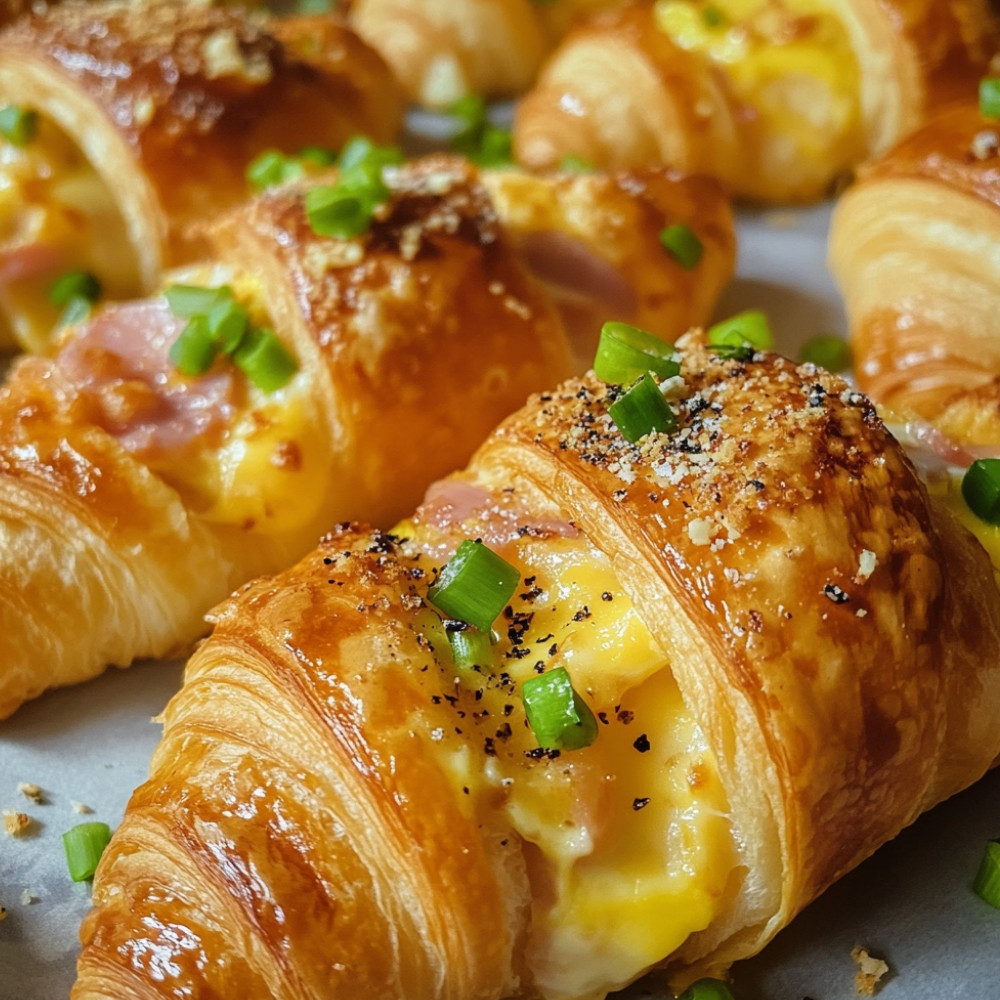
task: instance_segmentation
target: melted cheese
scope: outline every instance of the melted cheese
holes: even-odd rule
[[[820,0],[716,0],[707,6],[684,0],[658,0],[655,8],[658,25],[681,48],[700,53],[721,69],[737,102],[753,110],[747,120],[758,123],[753,131],[764,178],[769,170],[812,165],[817,176],[850,163],[865,149],[860,109],[858,69],[848,34],[832,9]],[[706,9],[714,10],[719,17],[708,19]]]
[[[496,755],[483,754],[467,742],[442,737],[440,752],[456,786],[469,791],[469,808],[500,809],[525,843],[534,898],[528,959],[541,992],[553,998],[597,997],[626,984],[675,951],[690,934],[707,927],[720,908],[735,861],[727,803],[712,754],[698,726],[684,704],[663,653],[619,585],[606,557],[581,537],[522,538],[504,555],[519,565],[530,589],[512,601],[513,616],[499,619],[498,673],[477,694],[481,731],[498,732],[497,720],[509,719],[510,737],[496,740]],[[546,760],[526,757],[536,746],[515,691],[538,670],[562,665],[569,671],[575,687],[602,720],[593,745]],[[396,529],[405,536],[415,530],[409,522]],[[482,683],[477,675],[462,684]]]
[[[110,191],[83,155],[54,124],[40,117],[36,136],[23,148],[0,140],[0,338],[37,352],[46,349],[61,311],[50,303],[48,295],[54,280],[68,271],[83,270],[97,275],[108,298],[125,298],[139,293],[141,284],[124,221]]]

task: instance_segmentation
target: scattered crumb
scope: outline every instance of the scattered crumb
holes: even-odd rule
[[[0,904],[0,921],[6,918],[8,912],[6,908],[3,904]]]
[[[21,903],[26,906],[31,905],[36,902],[37,902],[39,897],[29,890],[26,889],[21,892]]]
[[[34,822],[28,814],[11,810],[5,810],[3,814],[3,820],[5,832],[10,836],[17,837],[22,836],[28,832],[32,826]]]
[[[32,801],[37,804],[43,804],[44,800],[42,789],[36,784],[29,782],[19,782],[17,788],[19,792]]]
[[[857,994],[865,996],[873,996],[876,992],[879,983],[889,970],[889,966],[882,959],[874,958],[864,948],[856,947],[851,951],[851,957],[857,964],[859,968],[855,976],[855,989]]]
[[[93,813],[93,809],[88,805],[81,802],[71,800],[71,806],[74,811],[79,814],[89,814]]]

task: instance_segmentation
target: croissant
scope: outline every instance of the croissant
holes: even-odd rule
[[[651,0],[600,15],[575,28],[547,61],[536,84],[518,105],[514,125],[515,158],[530,168],[541,168],[574,154],[604,168],[662,162],[686,172],[705,172],[724,181],[737,198],[767,202],[811,202],[827,196],[861,161],[884,150],[981,77],[1000,40],[997,18],[986,0],[842,0],[835,4],[738,3],[730,0],[706,6],[683,0]]]
[[[470,93],[492,98],[517,96],[531,85],[547,53],[576,20],[592,11],[621,5],[625,0],[549,0],[543,4],[527,0],[350,0],[347,5],[348,22],[388,61],[411,100],[429,107],[444,108]]]
[[[402,122],[403,98],[386,63],[341,22],[330,16],[276,18],[202,3],[156,0],[139,4],[65,3],[21,19],[0,32],[0,104],[34,116],[32,132],[19,144],[4,142],[0,180],[0,340],[33,350],[43,350],[60,313],[47,294],[62,273],[81,269],[96,275],[107,298],[122,299],[154,292],[164,269],[202,258],[208,245],[199,228],[207,217],[245,199],[251,193],[243,171],[255,156],[271,146],[290,153],[310,144],[337,149],[353,134],[364,133],[379,141],[390,141]]]
[[[845,192],[832,217],[829,238],[829,267],[844,300],[859,384],[884,406],[897,413],[931,422],[959,446],[972,449],[1000,444],[1000,335],[994,305],[1000,289],[1000,269],[994,249],[1000,239],[1000,186],[996,180],[1000,131],[996,121],[984,118],[973,98],[943,113],[863,170],[857,182]]]
[[[678,341],[682,376],[665,387],[677,425],[628,444],[608,414],[623,392],[590,375],[533,398],[486,440],[466,468],[432,487],[420,507],[390,533],[345,523],[289,571],[248,585],[213,612],[214,630],[187,665],[183,687],[169,703],[149,779],[136,792],[97,869],[72,1000],[169,997],[598,998],[659,967],[678,984],[758,951],[800,908],[931,805],[982,776],[1000,750],[1000,603],[990,562],[979,545],[933,502],[867,399],[837,377],[760,352],[750,360],[720,357],[695,332]],[[478,539],[514,569],[513,593],[472,664],[451,651],[466,623],[435,607],[447,559]],[[529,717],[541,676],[557,694],[549,722]]]

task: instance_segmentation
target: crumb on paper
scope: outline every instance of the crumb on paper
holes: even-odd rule
[[[855,989],[857,994],[865,996],[874,996],[881,980],[889,972],[889,967],[885,961],[871,956],[865,948],[855,947],[851,953],[852,959],[859,965],[855,977]]]
[[[31,905],[38,901],[39,897],[34,893],[26,888],[21,894],[21,901],[22,905],[27,906]]]
[[[71,806],[74,812],[78,814],[92,814],[93,810],[90,806],[84,803],[73,800],[71,800]]]
[[[44,800],[42,789],[37,784],[30,782],[18,782],[17,791],[36,804],[43,804]]]
[[[25,813],[12,810],[5,810],[3,814],[3,819],[4,829],[7,835],[14,837],[19,837],[24,835],[30,831],[34,823],[33,819],[29,815]]]
[[[8,912],[5,906],[0,902],[0,922],[6,918]]]

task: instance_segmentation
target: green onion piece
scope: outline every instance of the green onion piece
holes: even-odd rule
[[[512,163],[512,136],[510,130],[495,125],[489,121],[486,102],[480,95],[465,95],[448,108],[448,113],[459,122],[459,127],[450,139],[450,147],[478,165],[488,167],[504,166]]]
[[[70,298],[66,303],[59,317],[56,325],[60,328],[82,322],[90,315],[92,303],[87,297],[77,295]]]
[[[380,174],[382,167],[404,163],[405,156],[399,147],[378,145],[367,137],[358,135],[349,139],[340,152],[337,162],[343,171],[359,165],[364,165],[376,169]]]
[[[714,325],[707,330],[708,345],[722,357],[736,357],[742,360],[750,360],[756,351],[770,349],[773,344],[773,338],[766,315],[761,310],[747,310]]]
[[[196,315],[190,319],[180,334],[170,347],[168,354],[169,359],[182,374],[190,376],[202,375],[210,369],[218,351],[218,347],[212,335],[206,315]]]
[[[596,171],[596,166],[584,158],[573,154],[567,154],[560,159],[559,170],[567,172],[592,173]]]
[[[70,876],[73,881],[80,882],[92,878],[101,856],[111,837],[111,832],[107,823],[92,821],[76,825],[62,836]]]
[[[337,186],[319,186],[306,191],[305,208],[309,225],[317,235],[348,239],[361,235],[369,228],[372,215],[372,207],[366,199],[353,192]]]
[[[702,15],[703,23],[709,27],[718,27],[723,23],[724,19],[723,12],[717,6],[711,5],[707,5],[702,10]]]
[[[994,907],[1000,909],[1000,840],[991,840],[987,844],[980,866],[973,882],[974,891],[985,901]]]
[[[986,77],[981,80],[979,86],[979,109],[982,116],[990,118],[1000,118],[1000,78]]]
[[[264,190],[300,178],[304,172],[302,165],[294,158],[286,155],[275,149],[269,149],[258,155],[246,168],[246,178],[256,190]]]
[[[597,735],[597,722],[590,708],[575,690],[565,668],[557,667],[542,674],[529,678],[522,683],[522,697],[528,721],[540,747],[568,750],[583,748],[593,743]]]
[[[297,362],[274,332],[268,328],[250,328],[232,355],[235,363],[257,387],[266,392],[272,392],[284,386],[294,375],[298,369]]]
[[[428,599],[448,616],[465,622],[488,634],[494,621],[512,596],[520,580],[519,571],[480,541],[467,539],[460,544],[454,555],[442,569],[436,583],[429,588]]]
[[[833,334],[823,334],[812,338],[804,343],[801,348],[800,357],[803,362],[814,364],[830,372],[839,372],[847,370],[851,365],[851,354],[849,345],[844,338]]]
[[[205,317],[210,336],[219,349],[226,354],[232,354],[240,344],[249,326],[249,317],[246,309],[231,299],[225,299],[216,303]]]
[[[23,147],[29,144],[37,135],[38,117],[35,111],[12,105],[0,109],[0,134],[13,145]]]
[[[677,223],[665,227],[659,234],[660,243],[669,254],[675,258],[678,263],[683,269],[690,270],[697,266],[701,259],[704,251],[704,247],[700,239],[686,224]]]
[[[607,382],[621,385],[630,384],[648,371],[652,371],[662,379],[676,376],[680,370],[673,347],[652,334],[623,322],[608,321],[602,327],[593,367],[598,377]]]
[[[189,318],[200,315],[206,315],[220,302],[231,301],[233,297],[232,289],[228,286],[209,288],[198,286],[175,284],[165,290],[164,295],[171,310],[175,315],[184,318]]]
[[[477,667],[491,669],[495,659],[492,639],[491,635],[463,622],[456,622],[446,625],[447,634],[457,668],[464,670],[470,670]]]
[[[733,1000],[732,994],[725,983],[717,979],[709,978],[702,978],[693,983],[679,996],[677,1000]]]
[[[52,286],[49,293],[50,300],[53,304],[61,306],[67,305],[73,298],[81,298],[88,303],[94,302],[100,297],[102,290],[100,282],[93,274],[83,271],[72,271],[61,276]]]
[[[609,413],[626,440],[634,443],[649,433],[670,431],[676,424],[676,417],[652,376],[647,372],[621,397],[609,406]]]
[[[300,160],[308,162],[317,166],[329,166],[333,164],[337,161],[337,153],[333,150],[323,147],[311,145],[302,148],[297,155]]]
[[[974,461],[965,472],[961,485],[962,496],[970,509],[978,517],[987,523],[1000,525],[1000,458],[986,458]]]

